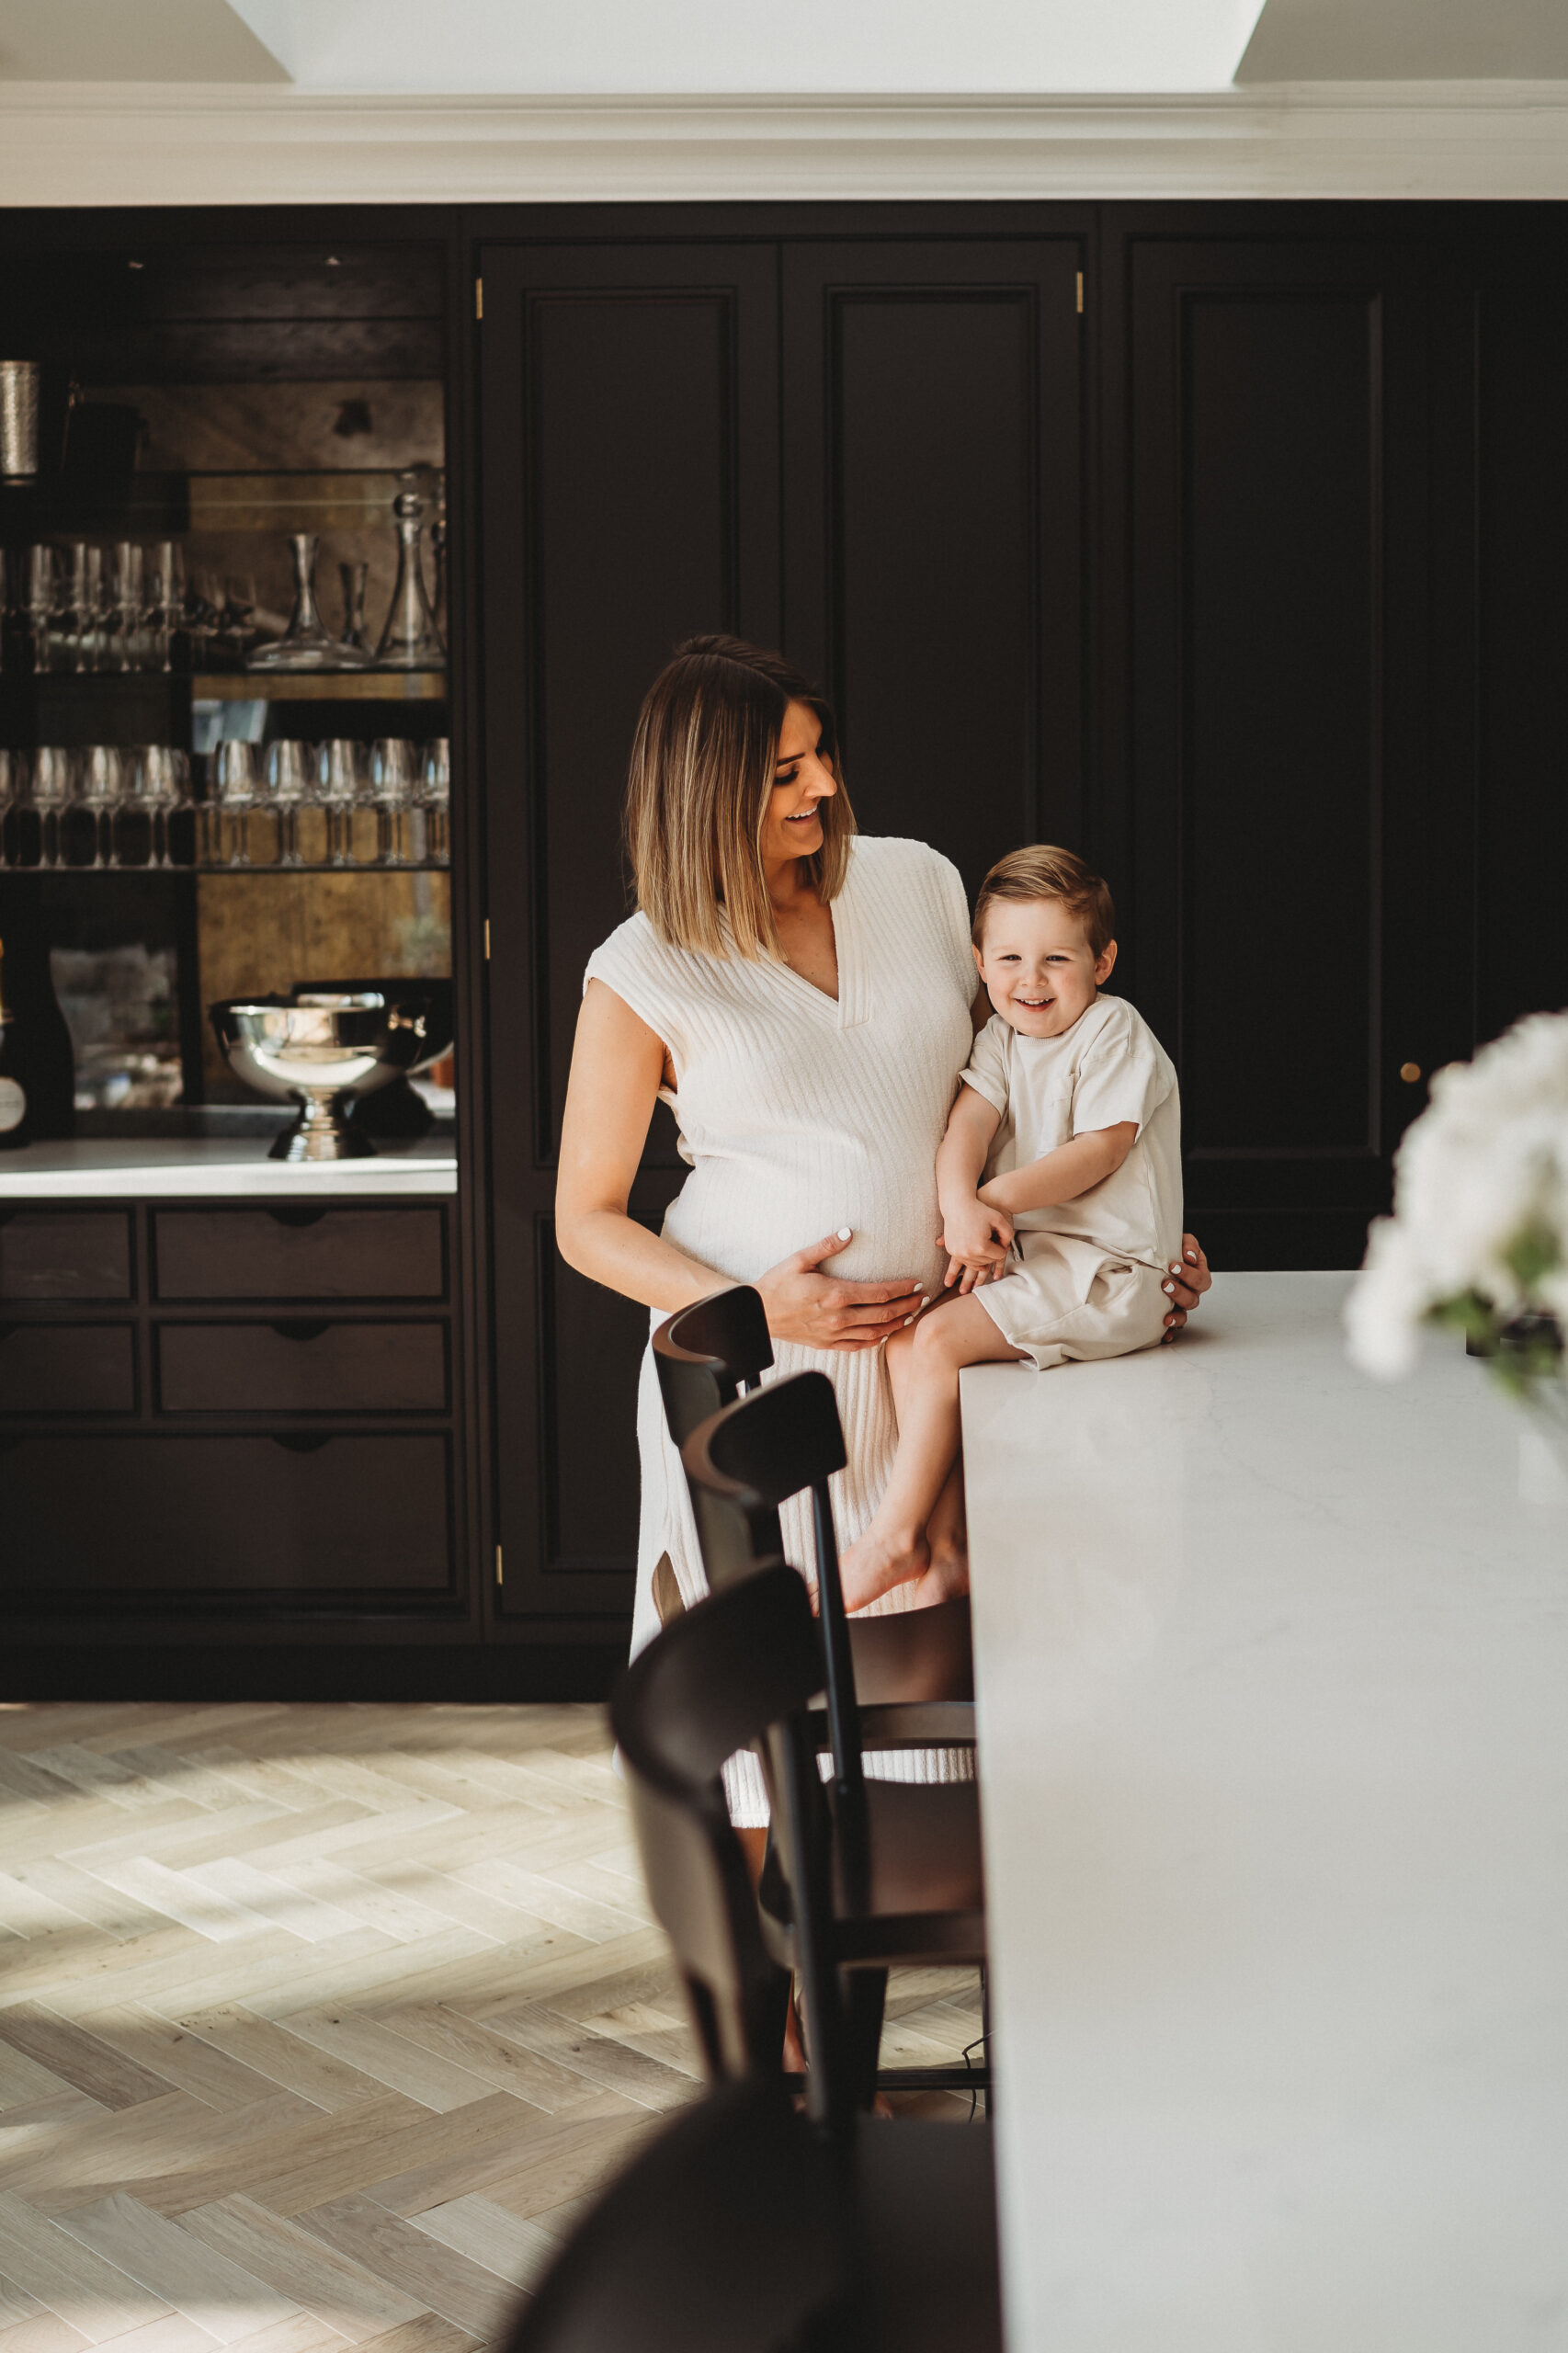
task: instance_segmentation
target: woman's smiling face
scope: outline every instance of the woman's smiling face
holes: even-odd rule
[[[812,855],[823,847],[824,835],[818,805],[839,790],[831,767],[820,753],[824,727],[816,712],[804,701],[790,701],[781,727],[771,792],[760,845],[765,871],[778,869],[789,861]]]

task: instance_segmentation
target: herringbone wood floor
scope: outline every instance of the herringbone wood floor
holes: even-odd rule
[[[600,1711],[589,1707],[61,1705],[0,1706],[0,2352],[328,2353],[350,2342],[383,2353],[460,2353],[490,2342],[585,2197],[697,2084],[693,2056],[665,1945],[648,1916]],[[951,2060],[980,2030],[973,1978],[951,1972],[910,1972],[894,1983],[884,2062]],[[940,2094],[917,2106],[963,2114],[968,2105]]]

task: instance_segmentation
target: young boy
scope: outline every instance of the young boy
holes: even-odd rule
[[[936,1164],[950,1295],[887,1344],[887,1358],[901,1436],[891,1480],[870,1525],[843,1558],[845,1596],[851,1609],[915,1577],[922,1605],[968,1588],[959,1482],[959,1373],[965,1365],[1017,1358],[1045,1370],[1067,1361],[1117,1356],[1154,1345],[1163,1337],[1168,1269],[1179,1259],[1182,1211],[1177,1084],[1171,1063],[1140,1015],[1123,999],[1098,995],[1117,960],[1108,886],[1071,852],[1041,845],[1010,853],[987,874],[976,904],[972,938],[976,963],[994,1012],[975,1042]]]

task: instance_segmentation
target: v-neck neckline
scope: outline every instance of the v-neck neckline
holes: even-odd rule
[[[851,903],[854,855],[837,898],[829,904],[827,911],[834,936],[838,987],[836,997],[831,996],[781,958],[778,968],[839,1030],[856,1026],[867,1017],[867,1007],[858,926]]]

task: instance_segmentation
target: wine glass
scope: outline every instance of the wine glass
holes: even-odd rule
[[[278,739],[269,746],[266,756],[267,801],[276,813],[278,821],[278,864],[296,868],[303,863],[299,843],[299,809],[315,798],[314,756],[312,745],[295,739]]]
[[[425,857],[427,862],[444,866],[449,863],[449,803],[450,776],[449,738],[431,738],[423,745],[415,804],[423,812],[425,825]]]
[[[115,617],[115,585],[111,561],[104,548],[89,545],[85,551],[87,590],[85,610],[87,620],[87,635],[85,649],[85,657],[77,666],[100,673],[111,668],[110,652]]]
[[[150,635],[150,652],[153,665],[167,675],[172,669],[173,636],[184,614],[186,594],[183,551],[176,541],[163,541],[154,548],[149,575],[145,618]]]
[[[108,622],[108,657],[104,666],[123,673],[140,668],[143,649],[142,627],[145,604],[145,551],[138,542],[119,542],[112,549],[112,594]]]
[[[134,746],[124,754],[122,808],[126,813],[145,815],[148,827],[148,848],[144,865],[167,867],[171,864],[167,824],[169,813],[181,803],[181,767],[188,779],[187,756],[162,745]]]
[[[366,799],[366,767],[363,745],[352,739],[333,739],[321,745],[318,758],[318,796],[326,812],[328,864],[338,868],[354,865],[353,838],[354,812]]]
[[[339,562],[338,569],[343,598],[343,618],[338,642],[341,646],[369,658],[374,656],[369,641],[364,609],[369,571],[368,561]]]
[[[28,780],[28,802],[40,817],[40,865],[48,869],[62,865],[62,820],[72,793],[72,770],[70,751],[61,746],[39,746],[32,753]]]
[[[11,862],[6,856],[6,825],[11,811],[22,801],[25,783],[25,755],[0,746],[0,870],[6,869]]]
[[[112,745],[85,746],[77,756],[74,801],[92,817],[94,835],[94,854],[91,863],[95,870],[118,864],[114,820],[123,796],[123,762],[119,748]]]
[[[257,600],[254,575],[249,574],[230,574],[226,580],[222,617],[222,634],[227,639],[234,653],[243,660],[245,656],[247,645],[255,634],[253,620]]]
[[[39,543],[20,552],[22,600],[18,609],[25,619],[30,665],[35,673],[47,673],[51,665],[50,623],[56,612],[56,551],[51,545]]]
[[[408,864],[406,835],[415,787],[414,745],[406,738],[378,739],[371,746],[369,800],[377,813],[378,864],[383,867],[400,867]]]
[[[218,862],[235,868],[250,866],[248,831],[249,814],[256,803],[258,777],[256,747],[247,742],[225,738],[218,745],[213,767],[217,823],[216,850]]]

